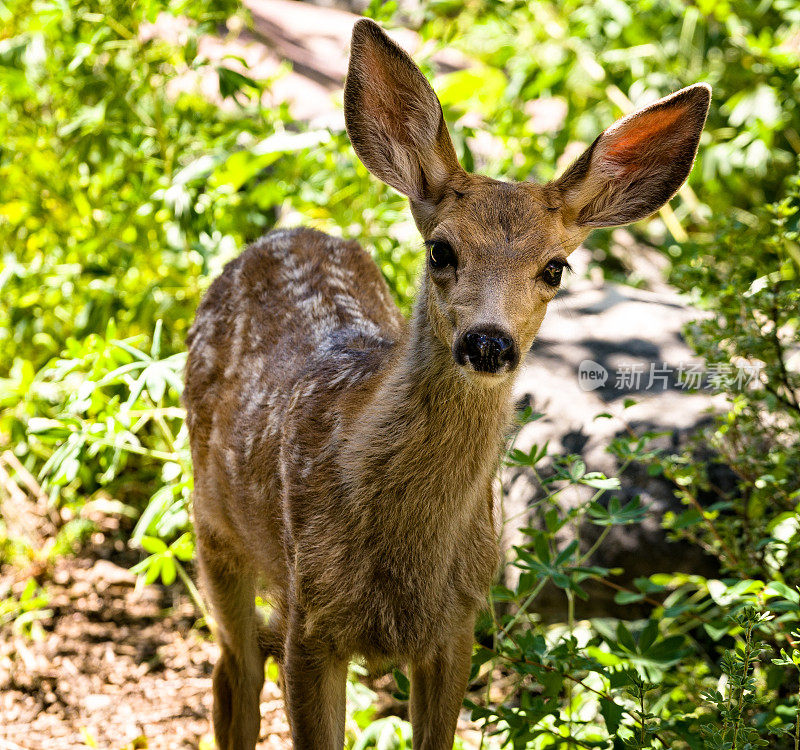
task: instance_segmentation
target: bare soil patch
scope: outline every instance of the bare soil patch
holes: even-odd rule
[[[219,651],[208,635],[194,627],[197,613],[189,600],[177,593],[154,585],[137,589],[135,576],[117,563],[94,556],[58,560],[53,568],[38,574],[48,593],[51,616],[41,620],[41,637],[32,639],[8,624],[0,629],[0,750],[57,750],[84,747],[111,748],[213,748],[210,721],[212,667]],[[291,747],[278,685],[267,682],[262,697],[262,734],[259,750]],[[11,567],[0,575],[0,591],[19,593],[25,582]]]

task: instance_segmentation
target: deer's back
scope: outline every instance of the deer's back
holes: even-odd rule
[[[317,386],[330,389],[356,379],[363,380],[402,335],[404,322],[374,261],[356,242],[343,241],[310,229],[281,230],[267,234],[230,262],[210,287],[200,305],[187,341],[189,350],[184,397],[195,469],[195,514],[197,523],[235,547],[255,534],[254,522],[268,525],[257,530],[258,535],[283,536],[280,510],[275,503],[273,512],[260,505],[278,497],[280,481],[279,458],[286,415]],[[365,356],[350,357],[351,350]]]

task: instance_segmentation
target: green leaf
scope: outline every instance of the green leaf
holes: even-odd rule
[[[649,620],[639,637],[638,644],[638,648],[641,653],[647,652],[653,644],[658,635],[658,623],[654,620]]]
[[[545,514],[544,518],[546,527],[548,532],[553,533],[557,531],[561,528],[560,515],[558,508],[550,508]]]
[[[616,477],[608,478],[603,474],[599,472],[589,472],[579,481],[583,484],[599,489],[608,490],[619,489],[621,486],[620,480]]]
[[[557,697],[562,690],[564,678],[559,672],[547,672],[539,678],[543,688],[543,696]]]
[[[545,564],[549,564],[551,558],[550,551],[547,539],[544,535],[539,535],[534,538],[534,549],[539,560],[540,561]]]
[[[160,556],[155,555],[148,558],[148,566],[147,566],[144,580],[147,585],[154,583],[159,576],[164,558]]]
[[[477,646],[474,653],[473,652],[472,661],[473,665],[480,667],[485,663],[493,659],[495,655],[493,651],[482,646]]]
[[[675,635],[667,637],[663,640],[656,643],[647,651],[646,655],[648,659],[658,662],[665,662],[669,663],[678,661],[683,653],[682,648],[686,638],[682,635]]]
[[[577,540],[572,540],[564,549],[559,552],[554,562],[554,566],[562,566],[569,561],[578,549],[579,543]]]
[[[731,627],[727,621],[723,620],[718,620],[704,623],[703,626],[706,632],[714,641],[718,641],[728,633]]]
[[[617,496],[610,498],[607,509],[597,502],[593,502],[588,506],[587,515],[592,523],[603,526],[624,525],[642,522],[646,516],[647,510],[641,503],[639,495],[623,506]]]
[[[609,734],[613,736],[617,734],[624,711],[624,708],[612,700],[602,696],[599,700],[600,706],[600,712],[605,722]]]
[[[158,360],[160,356],[161,346],[162,319],[159,318],[155,324],[150,353],[150,357],[154,360]]]
[[[764,590],[764,594],[767,596],[780,596],[789,601],[795,604],[800,603],[800,593],[796,588],[792,588],[780,581],[771,581]]]
[[[678,530],[690,527],[695,525],[703,520],[703,515],[698,510],[691,508],[679,514],[670,524],[671,528]]]
[[[131,536],[132,543],[139,543],[144,547],[143,540],[148,531],[155,530],[155,523],[165,512],[173,500],[173,494],[171,486],[161,486],[151,498],[147,506],[138,520]],[[145,548],[148,552],[164,551],[153,549],[149,550]],[[154,537],[150,536],[148,538],[152,539]]]
[[[616,604],[622,605],[639,602],[644,599],[644,594],[627,591],[620,591],[615,593],[614,600]]]
[[[167,551],[167,545],[163,540],[150,536],[143,536],[141,539],[141,545],[144,550],[145,551],[151,554],[159,554]]]
[[[620,621],[617,626],[616,632],[617,640],[620,646],[627,651],[634,653],[637,651],[635,642],[632,635],[623,622]]]
[[[258,86],[252,78],[224,66],[217,66],[216,70],[219,82],[220,93],[223,98],[235,97],[236,94],[243,89],[248,88],[258,90]]]
[[[400,670],[395,668],[392,673],[398,690],[395,693],[399,700],[407,700],[410,694],[410,682],[407,676]]]
[[[171,555],[165,555],[162,559],[160,572],[163,583],[168,586],[174,582],[176,577],[176,567],[174,559]]]
[[[191,534],[187,532],[183,534],[174,542],[170,546],[170,551],[180,560],[186,562],[192,559],[194,552],[194,543]]]
[[[571,463],[569,470],[569,475],[573,482],[578,482],[583,478],[586,472],[586,463],[579,458]]]

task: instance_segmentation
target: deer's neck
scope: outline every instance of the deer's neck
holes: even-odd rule
[[[432,512],[444,512],[451,504],[468,513],[463,503],[476,492],[485,502],[485,488],[497,466],[502,438],[510,416],[512,380],[489,386],[477,383],[460,371],[449,349],[435,335],[429,309],[429,291],[423,283],[411,323],[409,337],[395,357],[374,396],[359,417],[349,439],[348,462],[358,463],[352,475],[359,477],[362,491],[370,486],[381,488],[380,498],[394,505],[393,513],[405,511],[425,517]]]

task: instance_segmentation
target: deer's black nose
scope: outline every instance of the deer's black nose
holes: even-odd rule
[[[513,338],[501,329],[493,328],[477,328],[468,331],[462,335],[457,344],[454,352],[456,361],[463,365],[469,362],[476,371],[488,373],[497,373],[506,368],[513,369],[518,361],[518,353]]]

